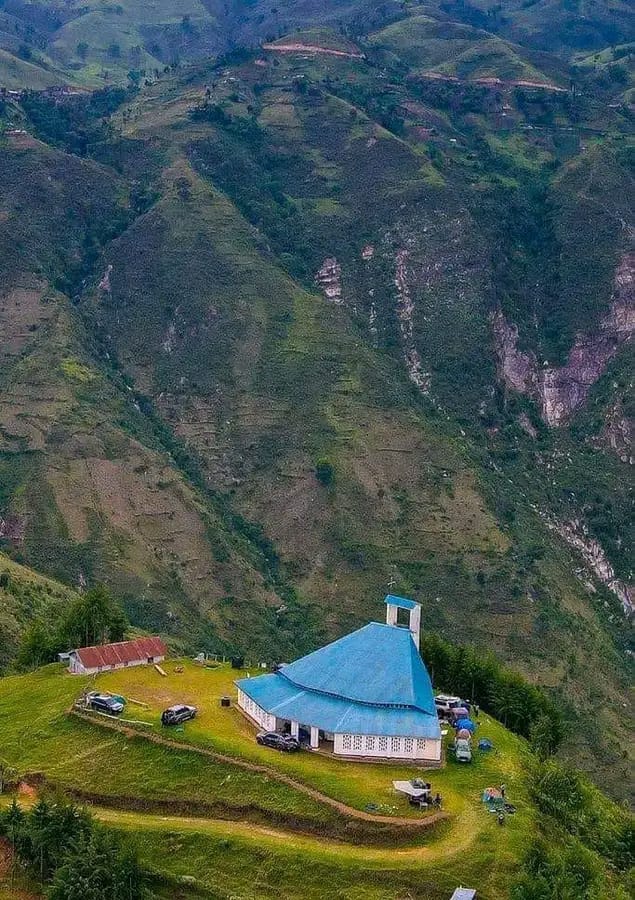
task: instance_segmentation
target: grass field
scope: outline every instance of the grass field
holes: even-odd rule
[[[393,777],[408,778],[421,771],[407,766],[347,762],[307,752],[288,757],[255,745],[253,728],[235,708],[221,708],[218,699],[227,692],[235,696],[232,680],[238,673],[226,665],[206,670],[182,660],[183,674],[174,673],[176,661],[169,661],[165,678],[152,668],[143,667],[103,674],[94,679],[68,675],[55,664],[28,675],[0,678],[0,727],[2,731],[2,754],[25,775],[38,773],[63,789],[91,799],[96,816],[131,835],[148,866],[177,878],[196,875],[196,887],[220,897],[319,897],[326,881],[338,885],[334,897],[396,898],[405,896],[441,898],[451,891],[453,880],[480,881],[483,897],[503,897],[534,823],[534,810],[527,798],[523,775],[530,757],[522,742],[487,717],[482,717],[481,731],[495,742],[496,752],[464,767],[452,762],[429,776],[452,818],[431,830],[406,832],[397,841],[385,836],[381,847],[360,824],[275,778],[278,772],[359,809],[377,803],[381,814],[410,815],[409,807],[390,789]],[[128,703],[125,716],[156,725],[149,730],[193,745],[182,751],[154,744],[142,735],[131,737],[66,715],[71,703],[88,685],[122,694],[147,706]],[[480,802],[482,788],[503,781],[519,809],[502,831]],[[176,701],[193,702],[200,707],[200,717],[180,731],[162,729],[158,722],[160,709]],[[200,746],[237,757],[237,764],[215,762],[194,750]],[[273,773],[252,772],[238,763],[264,763]]]
[[[371,804],[379,805],[383,814],[409,815],[409,806],[396,797],[391,784],[392,780],[411,777],[421,770],[406,764],[375,764],[359,762],[344,762],[327,755],[310,753],[281,754],[255,744],[255,729],[234,704],[230,709],[219,706],[222,695],[237,696],[233,680],[244,675],[224,665],[214,669],[201,668],[186,660],[178,660],[185,670],[176,675],[173,661],[167,665],[168,678],[164,678],[149,666],[101,674],[95,681],[97,687],[143,702],[146,707],[129,704],[124,716],[156,724],[158,733],[244,759],[266,764],[295,777],[334,798],[359,809]],[[428,773],[434,788],[442,793],[445,807],[451,814],[460,814],[477,802],[484,787],[504,782],[512,795],[522,792],[523,742],[509,733],[488,716],[482,715],[480,732],[493,740],[498,752],[492,754],[476,753],[472,766],[460,766],[450,758],[445,767]],[[180,730],[161,728],[158,717],[162,709],[177,702],[191,703],[199,708],[199,716]]]
[[[221,765],[194,753],[176,753],[149,743],[142,738],[130,739],[67,716],[66,711],[85,685],[85,679],[61,674],[56,665],[29,675],[0,679],[0,727],[2,731],[1,753],[24,774],[40,773],[49,781],[63,788],[118,801],[165,802],[169,801],[205,805],[219,815],[285,818],[295,818],[305,826],[328,827],[335,817],[328,808],[265,777],[230,765]]]

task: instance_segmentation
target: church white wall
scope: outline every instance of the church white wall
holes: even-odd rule
[[[338,755],[381,758],[422,760],[437,762],[441,761],[441,740],[405,737],[392,737],[365,735],[343,734],[335,734],[334,747],[334,753]]]
[[[240,689],[238,691],[238,705],[246,714],[266,731],[271,731],[276,729],[276,717],[263,709],[250,698]]]

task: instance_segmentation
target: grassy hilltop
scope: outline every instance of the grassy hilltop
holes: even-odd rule
[[[124,835],[166,889],[169,884],[178,896],[320,897],[329,883],[330,896],[389,900],[407,893],[416,898],[444,898],[459,882],[475,884],[484,898],[505,898],[518,872],[518,866],[537,831],[538,815],[530,781],[537,765],[526,744],[488,716],[481,716],[479,733],[492,739],[496,750],[488,754],[477,751],[472,766],[462,766],[449,759],[443,768],[428,773],[434,788],[442,793],[444,818],[425,827],[426,814],[416,813],[391,788],[391,779],[412,777],[418,771],[408,766],[344,762],[305,752],[291,758],[256,746],[253,730],[236,708],[220,708],[219,698],[228,693],[235,697],[233,679],[238,673],[227,665],[203,670],[185,660],[167,661],[165,678],[151,667],[103,674],[95,679],[70,676],[54,664],[28,675],[0,678],[0,716],[3,727],[3,757],[44,794],[52,788],[89,801],[94,817]],[[69,714],[69,707],[86,687],[125,693],[129,700],[122,723],[98,715],[90,720]],[[480,800],[483,788],[504,782],[517,811],[502,829]],[[197,702],[201,716],[181,730],[168,732],[159,725],[160,709],[176,700]],[[606,896],[621,897],[618,878],[605,883]],[[556,830],[550,838],[557,843],[569,840]],[[23,789],[21,802],[34,802]],[[345,805],[335,811],[329,800]]]

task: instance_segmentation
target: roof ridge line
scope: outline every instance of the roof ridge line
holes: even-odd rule
[[[342,694],[322,690],[304,685],[289,678],[281,671],[271,673],[277,675],[284,677],[289,684],[303,691],[327,697],[346,700],[350,702],[373,708],[410,709],[430,714],[427,710],[413,703],[392,703],[372,702],[346,696]]]

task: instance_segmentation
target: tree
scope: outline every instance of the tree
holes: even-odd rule
[[[143,873],[134,854],[122,849],[115,838],[95,825],[91,833],[82,837],[57,870],[51,884],[48,896],[49,900],[138,900],[145,894]]]
[[[22,669],[36,668],[52,660],[56,649],[54,638],[52,638],[50,630],[40,620],[35,620],[25,631],[21,640],[17,656],[17,666]]]
[[[96,824],[87,811],[68,802],[54,802],[42,799],[29,812],[25,812],[15,803],[5,812],[0,811],[0,834],[9,839],[16,855],[48,889],[46,896],[52,900],[139,900],[146,896],[145,883],[146,877],[134,852],[123,845],[118,838]]]
[[[75,600],[69,608],[60,629],[60,642],[67,647],[89,646],[110,641],[119,641],[124,638],[127,625],[127,621],[122,609],[114,600],[106,587],[102,585],[98,585]]]
[[[332,484],[334,480],[334,475],[335,475],[333,466],[327,458],[324,457],[319,459],[316,464],[316,476],[319,482],[324,485],[327,486]]]

